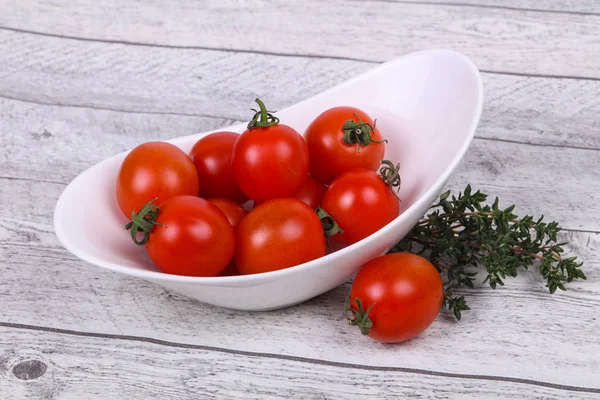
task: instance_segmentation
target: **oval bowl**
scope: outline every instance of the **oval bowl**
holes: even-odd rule
[[[385,157],[401,164],[402,184],[399,195],[402,200],[400,215],[385,227],[363,240],[313,261],[287,269],[253,275],[220,277],[192,277],[172,275],[160,272],[151,262],[144,249],[131,243],[128,232],[122,228],[128,220],[120,213],[115,196],[115,185],[118,169],[127,152],[123,152],[103,161],[83,172],[67,186],[57,202],[54,215],[55,232],[63,246],[77,257],[93,265],[148,280],[200,301],[228,308],[242,310],[270,310],[300,303],[332,289],[352,277],[366,261],[384,253],[408,233],[433,203],[465,153],[472,139],[481,114],[483,98],[482,82],[478,69],[465,55],[449,50],[428,50],[409,54],[383,64],[342,84],[278,112],[280,120],[302,134],[311,121],[324,110],[335,106],[346,105],[362,108],[375,119],[383,135],[389,140]],[[218,129],[168,141],[188,152],[198,139]],[[238,133],[245,131],[245,123],[223,128]]]

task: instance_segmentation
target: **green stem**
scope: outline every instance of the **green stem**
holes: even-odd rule
[[[134,210],[131,215],[132,221],[125,225],[125,229],[130,231],[131,238],[133,243],[140,246],[146,244],[155,225],[165,226],[156,222],[159,212],[159,206],[152,203],[158,199],[154,198],[143,206],[139,213]],[[144,234],[143,240],[138,240],[137,237],[138,231]]]
[[[281,121],[276,117],[272,114],[276,111],[268,111],[264,103],[257,97],[255,100],[259,106],[259,110],[252,109],[255,113],[251,121],[248,123],[247,128],[250,129],[264,128],[276,125]]]
[[[365,311],[362,303],[360,299],[356,298],[355,300],[358,308],[358,310],[352,309],[348,304],[348,298],[344,307],[344,313],[349,325],[354,326],[358,326],[360,330],[363,335],[368,335],[373,325],[373,321],[369,318],[369,314],[375,303],[371,304]],[[350,311],[352,313],[352,317],[348,316]]]
[[[360,152],[360,146],[366,147],[372,143],[380,144],[383,143],[387,143],[387,140],[378,141],[372,138],[370,134],[374,131],[376,124],[376,119],[373,125],[363,121],[355,114],[357,121],[351,119],[346,121],[342,127],[342,131],[344,132],[344,143],[351,146],[358,143],[358,152]]]
[[[336,234],[343,234],[344,232],[337,223],[326,211],[321,208],[317,208],[316,212],[322,224],[324,230],[324,234],[326,238],[328,238]]]
[[[389,160],[381,160],[381,166],[379,172],[382,178],[385,183],[392,191],[398,200],[402,202],[398,194],[401,184],[400,169],[400,165],[399,163],[395,165]],[[392,189],[396,188],[395,191]]]

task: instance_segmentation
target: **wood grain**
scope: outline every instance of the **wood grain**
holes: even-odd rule
[[[506,287],[495,291],[483,286],[468,293],[471,309],[459,324],[444,313],[420,338],[400,346],[388,346],[370,341],[344,323],[342,307],[349,288],[345,285],[299,306],[273,312],[249,313],[227,310],[199,303],[142,280],[127,277],[87,265],[75,259],[58,244],[51,225],[52,207],[64,185],[23,180],[3,180],[0,200],[5,206],[0,211],[0,257],[3,261],[3,278],[0,282],[0,301],[3,305],[1,321],[102,333],[139,336],[189,344],[363,365],[414,368],[457,373],[525,378],[560,384],[597,388],[600,377],[600,340],[596,334],[599,324],[594,311],[600,304],[600,234],[569,232],[560,237],[571,242],[569,250],[586,261],[587,281],[573,282],[568,291],[550,296],[533,270],[507,282]],[[9,196],[20,199],[18,203],[10,202]]]
[[[586,399],[600,396],[600,323],[595,311],[600,305],[600,206],[596,204],[600,177],[600,99],[600,6],[596,1],[470,0],[420,2],[381,0],[366,3],[350,1],[208,1],[201,4],[187,0],[166,4],[158,1],[0,1],[0,299],[0,399],[9,398],[245,398],[489,398]],[[396,347],[375,343],[346,325],[341,310],[349,288],[348,283],[304,304],[284,310],[259,313],[237,312],[202,304],[147,282],[87,265],[62,249],[52,229],[52,212],[64,185],[86,168],[107,157],[148,140],[162,140],[223,127],[248,118],[248,109],[257,95],[282,108],[368,70],[379,62],[419,48],[449,46],[467,53],[483,69],[500,73],[484,73],[485,107],[475,141],[447,187],[460,190],[468,182],[518,206],[518,212],[542,213],[569,228],[560,238],[570,242],[568,251],[584,260],[588,280],[570,283],[568,291],[549,295],[535,271],[526,272],[496,291],[482,285],[466,293],[471,309],[458,324],[445,313],[418,339]],[[574,79],[530,74],[589,78]]]
[[[600,15],[585,15],[535,12],[505,9],[387,2],[309,1],[285,1],[211,2],[203,7],[190,0],[177,2],[177,6],[167,7],[159,0],[130,2],[81,0],[70,2],[68,8],[59,2],[1,0],[0,27],[90,40],[190,48],[225,49],[269,54],[304,55],[378,61],[384,61],[405,53],[426,48],[453,48],[471,56],[480,68],[487,70],[600,78],[599,59]],[[224,35],[223,26],[232,28]]]
[[[400,371],[376,371],[322,364],[307,363],[303,361],[209,351],[203,349],[167,346],[132,340],[110,340],[100,337],[84,337],[59,333],[0,328],[1,341],[0,346],[0,392],[21,398],[72,399],[76,398],[101,399],[113,398],[144,399],[152,398],[187,399],[195,398],[210,399],[343,399],[372,398],[389,399],[410,397],[456,399],[484,399],[500,396],[506,399],[522,399],[524,389],[531,398],[556,399],[594,399],[597,394],[581,391],[556,389],[530,384],[462,378],[455,378]],[[48,367],[46,373],[35,380],[25,381],[15,378],[12,369],[14,365],[31,358],[43,361]]]
[[[427,4],[450,5],[457,5],[474,7],[495,8],[505,8],[520,9],[540,11],[570,13],[581,13],[600,14],[600,3],[596,0],[505,0],[501,1],[495,0],[368,0],[371,1],[387,1],[405,3]]]
[[[85,108],[106,109],[160,115],[137,117],[141,121],[147,118],[154,126],[158,120],[174,121],[172,115],[191,116],[205,116],[234,120],[249,119],[249,107],[257,94],[280,109],[305,99],[374,67],[370,63],[342,60],[299,58],[238,53],[234,54],[214,51],[147,48],[73,41],[0,31],[0,61],[3,66],[0,70],[0,97],[22,100],[28,102]],[[600,111],[600,81],[527,77],[483,73],[485,104],[477,136],[530,143],[600,149],[599,123],[597,116]],[[5,115],[19,113],[18,106],[4,102]],[[157,130],[143,123],[139,129]],[[199,123],[195,132],[202,131],[205,124]]]
[[[228,120],[139,114],[65,107],[45,106],[0,99],[0,113],[5,131],[0,143],[6,151],[0,154],[0,168],[3,176],[39,180],[50,180],[67,183],[85,169],[110,156],[148,140],[164,140],[222,126]],[[600,231],[600,220],[588,216],[600,214],[600,207],[593,192],[587,188],[600,186],[600,157],[598,151],[546,146],[533,146],[482,139],[475,139],[461,164],[448,183],[449,188],[460,191],[468,183],[502,199],[505,204],[517,203],[519,212],[545,215],[549,218],[561,221],[565,228]],[[47,165],[53,172],[48,176]]]

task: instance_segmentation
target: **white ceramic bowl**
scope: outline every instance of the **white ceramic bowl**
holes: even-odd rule
[[[473,63],[463,55],[449,50],[430,50],[410,54],[381,65],[362,75],[277,113],[282,122],[302,133],[311,121],[325,109],[340,105],[360,107],[376,119],[382,133],[390,142],[386,147],[386,158],[402,164],[401,213],[394,221],[364,240],[319,259],[287,269],[254,275],[223,277],[186,277],[162,273],[153,265],[142,248],[131,243],[128,232],[123,229],[126,220],[119,210],[115,196],[115,182],[118,169],[127,152],[116,155],[84,171],[66,187],[56,206],[54,220],[56,235],[67,250],[88,263],[121,273],[145,279],[201,301],[228,308],[244,310],[269,310],[300,303],[338,286],[353,276],[365,262],[386,252],[411,229],[433,203],[468,148],[480,117],[483,97],[480,75]],[[187,152],[197,140],[211,131],[169,141]],[[224,128],[241,133],[245,128],[245,124]],[[95,229],[85,229],[93,224]]]

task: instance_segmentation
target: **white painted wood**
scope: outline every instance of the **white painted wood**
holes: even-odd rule
[[[343,60],[296,58],[198,50],[188,50],[123,46],[83,42],[0,31],[0,58],[3,66],[0,70],[0,96],[32,102],[153,113],[169,113],[200,116],[206,115],[235,120],[248,120],[253,100],[257,94],[276,108],[282,108],[307,98],[374,67],[369,63]],[[542,144],[562,145],[600,149],[599,125],[597,116],[600,111],[600,81],[515,76],[483,73],[485,95],[484,110],[477,136]],[[140,116],[139,121],[147,119],[153,123],[142,125],[141,129],[152,129],[160,119],[174,121],[174,117]],[[18,112],[17,107],[3,102],[4,113]],[[203,131],[204,124],[200,123],[194,132]],[[180,131],[174,126],[172,136],[178,136]]]
[[[459,5],[475,7],[512,8],[519,9],[558,12],[573,13],[600,13],[600,3],[596,0],[501,0],[503,1],[495,0],[383,0],[386,1],[397,1],[403,3],[414,3],[418,4],[427,3],[437,4],[441,6],[448,5]],[[382,1],[380,0],[371,0],[374,1]]]
[[[571,232],[561,237],[571,242],[570,251],[584,259],[589,280],[571,283],[568,291],[549,295],[534,271],[508,281],[504,288],[494,291],[484,286],[468,293],[471,309],[459,324],[445,313],[419,338],[400,346],[383,345],[362,337],[358,331],[347,326],[342,315],[343,304],[349,288],[345,285],[302,305],[274,312],[252,313],[226,310],[198,303],[141,280],[129,278],[81,263],[61,248],[52,232],[51,208],[63,186],[59,184],[18,180],[3,180],[0,216],[0,258],[3,262],[3,274],[0,283],[0,301],[3,305],[1,321],[102,333],[142,336],[169,341],[272,354],[280,354],[364,365],[417,368],[445,372],[527,378],[560,384],[600,388],[600,338],[596,334],[599,324],[595,310],[600,304],[600,234]],[[20,201],[12,203],[8,195]]]
[[[116,0],[99,2],[92,0],[60,2],[1,0],[0,26],[48,34],[99,40],[182,47],[195,47],[277,53],[292,55],[311,55],[382,61],[415,50],[431,47],[451,47],[472,57],[481,69],[529,73],[599,77],[600,50],[597,44],[600,36],[600,15],[586,15],[530,12],[519,10],[386,2],[317,1],[210,1],[202,5],[190,0],[180,1],[167,8],[161,0],[124,2]],[[149,71],[156,67],[156,63],[145,67]],[[231,27],[225,34],[224,27]]]
[[[584,259],[588,280],[571,283],[568,291],[550,296],[533,270],[495,291],[483,286],[467,293],[472,308],[459,324],[443,313],[420,338],[400,346],[386,346],[371,341],[346,325],[341,312],[348,284],[299,306],[274,312],[248,313],[220,309],[195,302],[144,281],[101,270],[78,261],[61,247],[52,230],[52,209],[65,184],[84,169],[109,156],[147,140],[162,140],[224,126],[245,118],[256,94],[280,109],[369,69],[374,63],[417,48],[452,45],[472,56],[482,68],[508,72],[600,77],[600,16],[572,14],[598,12],[595,2],[507,0],[500,8],[463,5],[407,4],[375,1],[362,7],[358,2],[206,2],[204,8],[190,2],[132,1],[14,2],[0,0],[0,26],[94,39],[89,42],[0,29],[0,327],[0,398],[15,398],[356,398],[349,393],[371,398],[598,398],[600,387],[600,323],[595,311],[600,304],[600,233],[566,232],[560,236],[571,243],[568,250]],[[460,190],[468,182],[500,197],[504,204],[517,203],[519,212],[543,213],[560,221],[566,228],[599,231],[600,145],[598,120],[600,81],[484,73],[485,108],[475,141],[448,187]],[[512,382],[350,368],[330,362],[537,380],[545,384],[583,386],[597,391],[589,393]],[[44,361],[49,368],[38,380],[20,381],[11,369],[25,359]],[[217,349],[184,348],[104,336],[100,334],[131,335]],[[13,323],[89,332],[92,338],[39,331],[6,325]],[[323,58],[255,54],[262,51],[327,56]],[[559,13],[510,10],[505,7],[559,9]],[[182,46],[240,49],[247,53],[195,49]],[[158,44],[150,46],[99,42],[95,39]],[[348,37],[352,37],[351,57],[372,61],[338,60],[348,55]],[[258,24],[254,19],[259,12],[273,19]],[[365,11],[368,23],[354,23],[359,13]]]
[[[3,121],[4,140],[7,151],[0,153],[0,170],[3,176],[56,181],[67,183],[85,169],[114,154],[149,140],[168,139],[226,125],[226,120],[126,113],[65,107],[43,106],[0,99],[0,116]],[[479,139],[475,139],[458,169],[449,182],[450,189],[461,190],[469,183],[503,199],[507,204],[516,202],[523,213],[545,214],[548,218],[560,220],[566,228],[600,231],[600,219],[588,217],[600,214],[600,208],[595,195],[589,188],[600,186],[600,151],[547,146],[534,146]],[[48,173],[47,165],[51,168],[51,177]]]
[[[336,366],[315,364],[294,360],[273,358],[268,356],[251,356],[199,349],[180,348],[132,340],[110,339],[5,328],[0,328],[0,334],[3,340],[0,344],[0,394],[9,395],[13,398],[90,399],[146,399],[150,398],[187,399],[354,399],[358,398],[381,399],[412,398],[477,399],[522,399],[525,391],[529,398],[549,399],[596,399],[598,394],[549,388],[533,384],[433,376],[417,373],[389,371],[374,371]],[[47,364],[46,374],[34,380],[20,380],[11,372],[15,365],[32,358]]]

